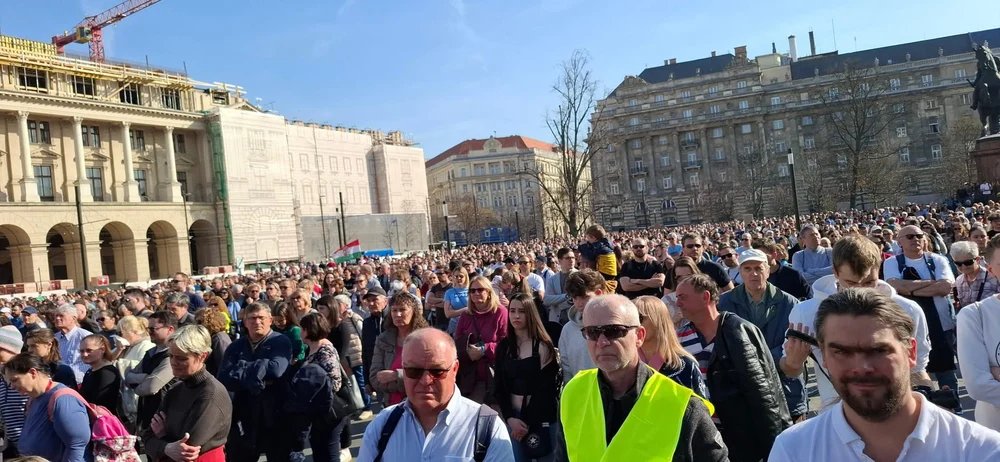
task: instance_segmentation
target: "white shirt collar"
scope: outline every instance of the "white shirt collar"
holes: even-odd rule
[[[936,411],[934,404],[929,402],[923,394],[912,392],[920,402],[920,412],[918,417],[918,421],[913,431],[907,438],[907,443],[904,443],[904,449],[908,444],[908,440],[915,439],[924,443],[930,433],[933,420],[932,414]],[[847,421],[844,412],[844,405],[843,401],[839,401],[831,411],[832,425],[838,437],[842,443],[846,445],[859,444],[864,448],[864,442]]]
[[[437,417],[437,421],[435,427],[443,421],[446,426],[450,424],[452,416],[460,405],[460,403],[462,396],[459,389],[456,384],[454,388],[454,393],[445,409],[441,411]],[[409,399],[404,399],[402,405],[411,416],[415,419],[418,419]]]

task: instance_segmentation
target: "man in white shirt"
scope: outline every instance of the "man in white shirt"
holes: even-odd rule
[[[842,399],[827,412],[789,428],[777,437],[768,459],[772,462],[799,461],[824,462],[857,461],[985,461],[1000,460],[1000,434],[942,409],[911,389],[909,372],[916,362],[916,342],[912,335],[915,328],[912,318],[888,297],[870,289],[848,289],[824,299],[817,314],[817,338],[834,385]]]
[[[521,277],[526,279],[529,286],[533,293],[537,293],[539,297],[544,299],[545,292],[544,283],[544,279],[540,276],[531,271],[531,255],[530,253],[520,256],[517,261],[518,265],[517,269]]]

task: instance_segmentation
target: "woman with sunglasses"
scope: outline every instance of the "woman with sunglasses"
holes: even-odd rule
[[[643,296],[633,300],[638,310],[640,322],[645,329],[646,336],[638,351],[640,359],[654,369],[679,384],[691,389],[700,396],[707,398],[707,390],[704,378],[694,357],[683,348],[676,333],[676,328],[671,319],[671,314],[666,305],[661,300],[651,296]]]
[[[100,328],[99,334],[104,335],[113,346],[116,342],[115,338],[120,336],[120,333],[117,328],[118,316],[111,310],[100,310],[95,320]]]
[[[463,267],[459,267],[452,271],[451,286],[444,294],[444,310],[445,316],[449,319],[448,332],[454,335],[458,325],[458,321],[459,317],[468,311],[469,295],[469,274]]]
[[[122,377],[118,370],[113,363],[114,358],[111,348],[110,343],[105,336],[98,334],[93,334],[83,338],[81,342],[79,351],[83,362],[91,368],[85,374],[79,390],[81,396],[90,403],[103,406],[116,415],[120,415]]]
[[[1000,292],[1000,282],[996,276],[990,273],[982,266],[983,262],[979,254],[978,247],[970,241],[960,241],[951,245],[950,254],[958,270],[959,275],[956,279],[955,288],[957,292],[956,303],[956,311],[972,303],[984,300]]]
[[[469,296],[469,306],[465,313],[460,316],[454,336],[456,342],[460,364],[457,384],[463,395],[468,398],[480,403],[485,403],[488,397],[491,402],[493,397],[489,390],[492,384],[496,348],[499,342],[507,336],[508,322],[508,309],[499,303],[499,299],[488,279],[482,276],[477,276],[471,282],[468,290]]]
[[[519,462],[545,457],[551,453],[531,452],[532,458],[526,454],[528,440],[523,439],[529,434],[538,434],[541,439],[549,441],[548,450],[552,449],[555,425],[558,418],[558,396],[562,386],[556,349],[544,327],[533,298],[525,293],[517,293],[511,298],[508,308],[509,320],[507,337],[499,342],[496,352],[496,377],[494,397],[507,424],[512,439],[515,460]]]
[[[382,396],[387,396],[386,406],[400,403],[405,397],[405,393],[402,371],[402,353],[403,341],[413,330],[428,326],[423,314],[420,299],[408,292],[404,291],[393,296],[389,301],[388,305],[391,322],[387,324],[385,330],[377,337],[369,374],[369,382],[374,390]]]

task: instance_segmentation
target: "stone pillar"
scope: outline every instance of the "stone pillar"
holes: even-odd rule
[[[21,200],[25,202],[39,202],[40,200],[32,163],[30,142],[28,126],[28,119],[29,113],[26,111],[17,111],[18,123],[18,133],[21,155],[22,178],[20,182],[21,186]]]
[[[215,182],[214,175],[214,160],[210,142],[209,141],[209,132],[207,131],[199,133],[200,145],[200,157],[203,163],[203,167],[201,169],[204,174],[202,181],[201,194],[201,198],[194,198],[193,201],[208,202],[214,202],[215,193],[214,186]]]
[[[133,240],[136,273],[135,278],[136,281],[150,281],[150,263],[148,257],[148,244],[146,238],[142,238]]]
[[[168,126],[164,128],[165,145],[167,166],[167,179],[166,183],[159,185],[162,191],[161,198],[169,202],[182,202],[180,183],[177,181],[176,162],[176,158],[173,137],[173,127]]]
[[[74,143],[74,150],[76,157],[76,162],[77,180],[76,185],[80,185],[79,192],[79,200],[82,202],[92,202],[93,199],[90,187],[90,183],[86,176],[86,168],[82,129],[82,117],[73,117]]]
[[[21,258],[23,271],[27,271],[26,265],[30,265],[33,276],[39,279],[25,278],[28,280],[35,280],[35,282],[46,281],[51,279],[48,257],[48,244],[35,244],[30,246],[30,261],[24,257]]]
[[[130,122],[122,122],[122,133],[123,155],[125,174],[125,180],[123,183],[124,194],[126,202],[141,202],[142,198],[139,194],[137,181],[135,179],[132,147],[130,133]]]

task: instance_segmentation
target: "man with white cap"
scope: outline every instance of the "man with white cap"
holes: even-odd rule
[[[20,393],[10,386],[6,380],[0,380],[0,417],[3,421],[7,446],[3,453],[4,458],[13,458],[19,456],[16,448],[25,420],[25,410],[28,396]],[[0,366],[6,363],[17,354],[21,353],[24,343],[20,331],[12,325],[0,327]]]
[[[740,253],[738,261],[740,274],[743,284],[721,296],[718,304],[719,310],[731,312],[758,327],[762,333],[775,365],[781,358],[789,316],[798,301],[794,296],[784,292],[768,281],[770,270],[768,256],[762,250],[750,249]],[[795,421],[803,417],[807,410],[806,398],[801,381],[794,375],[793,377],[782,377],[782,384],[791,417]]]

